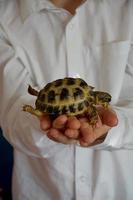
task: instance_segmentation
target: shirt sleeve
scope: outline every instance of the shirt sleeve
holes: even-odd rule
[[[118,125],[115,127],[111,128],[106,137],[103,143],[90,147],[94,149],[107,150],[127,149],[129,149],[127,150],[133,149],[133,43],[131,43],[131,45],[127,63],[126,69],[123,76],[123,83],[122,85],[119,99],[116,105],[113,105],[114,110],[115,110],[118,117]]]
[[[30,83],[33,87],[37,85],[35,85],[35,81],[30,70],[30,63],[28,63],[28,59],[25,54],[21,47],[15,46],[11,40],[10,40],[2,29],[0,29],[0,123],[3,130],[4,135],[9,142],[13,145],[13,147],[31,156],[40,157],[49,157],[54,156],[56,152],[62,151],[69,146],[60,144],[53,141],[49,139],[46,135],[40,128],[39,124],[39,120],[34,116],[28,113],[22,111],[22,106],[25,104],[29,104],[33,106],[35,101],[35,97],[27,94],[27,88]]]

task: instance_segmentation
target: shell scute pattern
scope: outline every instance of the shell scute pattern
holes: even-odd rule
[[[50,83],[47,84],[39,93],[38,97],[36,101],[36,108],[45,112],[49,114],[58,114],[58,113],[62,114],[69,113],[74,114],[83,111],[89,103],[87,105],[86,101],[89,90],[88,84],[84,81],[80,79],[68,78],[64,78],[66,79],[59,79]],[[43,107],[43,111],[42,109]]]
[[[34,89],[30,86],[28,90],[29,93],[33,95],[37,96],[37,98],[35,104],[36,107],[34,108],[26,104],[23,108],[24,111],[30,112],[30,113],[38,116],[42,114],[54,115],[58,115],[65,114],[69,116],[78,115],[83,114],[89,112],[90,116],[94,119],[92,119],[93,124],[97,119],[97,112],[95,106],[95,105],[99,104],[103,106],[108,106],[108,105],[111,100],[111,95],[105,92],[95,91],[94,92],[94,87],[88,85],[83,79],[67,77],[68,78],[60,79],[56,80],[49,83],[41,90],[39,92]]]

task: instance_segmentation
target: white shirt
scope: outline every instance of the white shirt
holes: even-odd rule
[[[133,0],[87,0],[76,10],[76,14],[73,16],[66,10],[56,7],[47,0],[26,0],[16,1],[0,0],[0,112],[1,124],[4,134],[7,139],[14,147],[13,200],[133,200],[133,94],[133,8]],[[112,96],[112,105],[116,111],[119,119],[119,124],[110,130],[104,142],[89,148],[84,148],[74,145],[66,145],[55,142],[47,138],[44,132],[40,130],[38,119],[28,113],[22,112],[22,105],[27,104],[34,105],[35,98],[27,93],[27,88],[29,84],[38,89],[42,88],[45,84],[56,79],[67,77],[65,76],[80,77],[86,80],[89,85],[93,85],[96,89],[109,92]]]

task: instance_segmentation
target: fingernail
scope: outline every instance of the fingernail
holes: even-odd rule
[[[79,144],[83,147],[88,147],[90,145],[88,143],[84,142],[83,142]]]
[[[49,123],[45,123],[41,122],[40,125],[41,129],[45,131],[49,129],[51,126],[51,124]]]
[[[57,133],[56,129],[51,129],[49,132],[49,135],[50,133],[51,137],[56,138],[58,137],[58,133]]]

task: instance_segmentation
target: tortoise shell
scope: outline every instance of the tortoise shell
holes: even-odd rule
[[[94,88],[92,87],[87,85],[87,83],[83,80],[79,78],[66,78],[62,79],[59,79],[49,83],[38,93],[38,96],[35,105],[36,105],[36,109],[48,114],[53,115],[59,115],[63,114],[74,115],[78,115],[85,112],[86,109],[88,108],[89,104],[93,102],[93,98],[90,94],[90,91]]]
[[[37,97],[35,104],[35,108],[29,105],[24,105],[23,107],[23,111],[25,111],[35,115],[39,117],[45,114],[48,115],[57,116],[62,114],[66,114],[68,116],[72,116],[83,115],[87,113],[88,116],[89,114],[90,124],[94,124],[97,122],[98,118],[98,114],[95,105],[101,105],[105,107],[109,106],[108,105],[111,100],[111,95],[106,92],[97,91],[93,91],[94,87],[88,85],[83,79],[66,77],[66,78],[53,81],[49,83],[42,89],[39,92],[34,89],[30,86],[29,85],[28,92],[32,95],[38,96]]]

